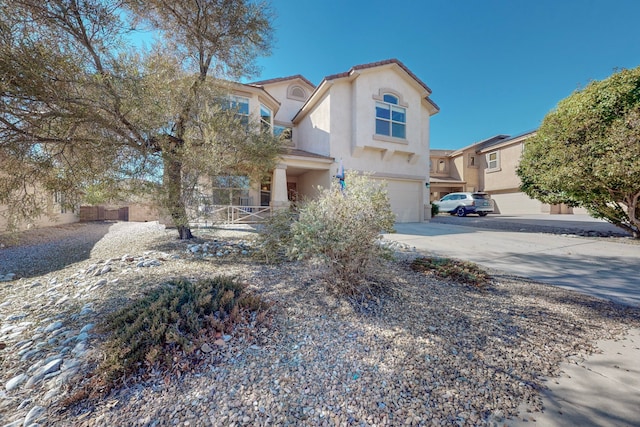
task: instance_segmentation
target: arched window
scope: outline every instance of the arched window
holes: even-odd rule
[[[406,138],[406,108],[400,106],[398,97],[389,93],[385,93],[382,98],[382,101],[376,101],[376,134],[381,135],[404,139]]]

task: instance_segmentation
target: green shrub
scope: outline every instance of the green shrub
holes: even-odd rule
[[[152,366],[156,364],[171,366],[173,354],[178,350],[188,354],[195,350],[198,339],[202,337],[214,336],[215,332],[231,332],[234,325],[242,320],[249,312],[264,313],[267,307],[260,299],[246,292],[245,286],[232,278],[223,276],[192,283],[186,280],[171,281],[140,300],[134,302],[111,315],[107,320],[105,328],[111,335],[105,345],[105,359],[99,369],[101,380],[108,384],[123,376],[133,372],[143,366]]]
[[[341,293],[354,295],[361,292],[361,286],[384,251],[379,242],[382,232],[392,232],[395,217],[391,209],[384,182],[373,180],[368,176],[349,173],[345,178],[346,188],[342,188],[337,183],[330,188],[322,191],[320,196],[301,205],[298,220],[291,225],[291,242],[288,253],[290,257],[301,260],[315,258],[320,260],[328,267],[330,283]]]
[[[480,288],[485,288],[490,282],[490,276],[484,270],[474,263],[443,258],[421,257],[414,260],[411,264],[411,268],[415,271],[431,273],[441,278],[450,280]]]
[[[434,217],[438,215],[439,213],[439,206],[433,203],[431,203],[431,217]]]

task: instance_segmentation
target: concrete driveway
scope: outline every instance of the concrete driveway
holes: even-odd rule
[[[586,234],[619,233],[618,229],[606,223],[583,216],[547,216],[467,218],[436,217],[432,223],[396,224],[397,233],[384,236],[389,239],[407,244],[424,253],[472,261],[494,271],[528,278],[640,308],[640,245],[623,238],[603,239],[535,232],[544,229],[551,232]],[[547,382],[548,388],[541,391],[544,409],[543,413],[527,413],[523,406],[517,419],[505,420],[504,425],[511,427],[539,426],[544,427],[632,427],[640,424],[640,328],[631,328],[625,337],[601,341],[596,344],[599,352],[577,362],[562,362],[560,377]]]
[[[598,232],[619,232],[617,228],[605,222],[593,219],[587,216],[558,216],[542,215],[538,217],[529,215],[521,217],[508,217],[492,216],[484,218],[467,217],[461,218],[438,217],[429,223],[396,224],[396,233],[384,235],[387,239],[405,243],[427,254],[456,258],[475,262],[491,270],[524,277],[633,306],[640,307],[640,244],[624,238],[604,239],[526,231],[546,229],[552,230]],[[525,230],[521,231],[503,231],[508,230]]]

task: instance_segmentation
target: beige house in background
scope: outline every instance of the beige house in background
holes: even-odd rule
[[[32,188],[29,194],[40,199],[38,202],[40,206],[44,207],[42,215],[29,221],[22,222],[16,225],[18,230],[22,230],[45,227],[55,225],[61,225],[73,223],[78,221],[78,210],[64,207],[59,193],[51,193]],[[9,208],[5,205],[0,205],[0,234],[9,228],[7,218]]]
[[[521,156],[526,146],[527,139],[535,134],[535,130],[516,136],[498,135],[457,150],[446,150],[432,149],[430,157],[430,201],[438,200],[448,193],[466,191],[483,191],[489,193],[495,202],[495,213],[507,215],[526,214],[557,214],[586,213],[585,209],[573,208],[563,205],[551,205],[532,199],[520,190],[521,182],[516,172]]]

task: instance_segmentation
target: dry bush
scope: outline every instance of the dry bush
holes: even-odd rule
[[[294,259],[318,259],[328,267],[328,279],[334,289],[343,294],[352,295],[360,293],[362,285],[367,282],[367,276],[371,276],[376,263],[385,253],[385,249],[380,245],[381,233],[393,231],[395,216],[391,210],[385,183],[371,178],[365,175],[352,174],[347,174],[345,189],[337,184],[323,191],[318,198],[303,203],[300,209],[298,220],[291,225],[291,239],[288,250],[289,256]]]

